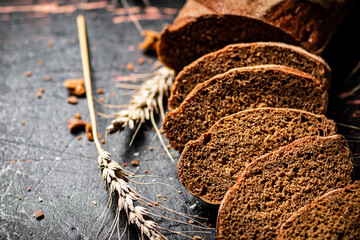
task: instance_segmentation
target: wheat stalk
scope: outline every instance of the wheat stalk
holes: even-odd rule
[[[137,94],[132,97],[127,108],[114,114],[115,118],[107,128],[107,134],[112,134],[119,131],[123,131],[127,125],[131,129],[138,125],[130,143],[131,144],[135,137],[137,132],[142,124],[147,120],[151,120],[153,126],[156,131],[156,133],[170,159],[174,162],[174,161],[163,141],[154,119],[154,111],[159,112],[164,119],[163,97],[168,95],[171,86],[175,77],[175,72],[167,67],[163,67],[147,75],[149,78],[139,86],[136,85],[137,89],[139,87]],[[129,87],[128,84],[125,86]],[[118,86],[122,86],[118,84]]]
[[[158,229],[160,228],[148,215],[148,211],[146,208],[133,204],[139,199],[140,195],[135,192],[127,183],[128,180],[126,172],[116,162],[111,160],[111,155],[108,151],[103,150],[98,139],[95,114],[93,103],[89,64],[87,43],[86,34],[85,19],[81,14],[77,18],[82,64],[85,83],[86,93],[91,121],[94,140],[99,155],[98,158],[98,165],[102,173],[102,180],[105,181],[107,189],[108,189],[111,197],[112,194],[116,194],[118,198],[117,203],[117,217],[123,210],[125,213],[129,223],[135,225],[140,232],[141,238],[148,237],[149,239],[160,240],[168,239],[160,233]],[[118,216],[114,222],[114,223],[118,221]]]

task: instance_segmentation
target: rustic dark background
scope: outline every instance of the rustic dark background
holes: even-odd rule
[[[107,104],[126,104],[130,99],[129,91],[115,88],[116,82],[131,74],[126,65],[133,62],[137,73],[153,72],[156,57],[144,54],[136,47],[143,39],[127,16],[121,4],[114,1],[85,2],[82,6],[75,1],[6,0],[0,2],[0,181],[0,239],[85,239],[105,207],[108,199],[96,162],[97,154],[94,143],[87,140],[84,133],[71,134],[67,128],[67,119],[79,111],[85,120],[89,120],[86,99],[82,97],[77,105],[69,105],[66,100],[69,95],[62,84],[66,79],[82,77],[82,72],[75,17],[82,12],[86,18],[91,61],[93,89],[104,88],[105,94],[95,94],[95,98],[103,98]],[[133,179],[139,182],[154,183],[151,185],[132,185],[137,191],[154,201],[158,200],[166,206],[180,212],[209,218],[207,224],[215,225],[217,208],[203,203],[186,192],[177,177],[176,164],[163,154],[161,146],[149,123],[142,127],[132,147],[127,147],[133,131],[128,130],[110,137],[104,148],[113,153],[113,159],[130,167],[128,171],[144,176],[144,170],[148,170],[148,176]],[[323,56],[333,69],[333,76],[328,115],[338,123],[339,132],[346,136],[353,151],[355,164],[359,166],[360,146],[360,91],[349,97],[340,100],[339,95],[349,91],[360,84],[360,71],[350,74],[360,63],[360,37],[359,20],[360,4],[356,5],[333,38]],[[151,0],[152,7],[146,8],[140,0],[127,0],[144,28],[160,31],[165,23],[171,23],[184,0]],[[189,231],[198,229],[160,219],[161,225],[175,231]],[[96,103],[96,111],[110,114],[116,111]],[[100,132],[103,133],[110,120],[98,118]],[[36,210],[42,210],[46,217],[39,221],[33,215]],[[114,215],[113,209],[105,223],[104,234],[110,225]],[[213,230],[211,234],[194,233],[206,239],[211,239],[216,235]],[[132,167],[130,161],[140,158],[140,167]],[[37,93],[42,86],[45,90],[42,99],[37,99]],[[171,239],[183,239],[177,235],[166,234]],[[145,57],[145,64],[139,65],[136,60]],[[31,78],[24,75],[25,71],[32,71]],[[167,217],[180,218],[172,214],[164,212]],[[39,61],[44,61],[45,65],[40,67]],[[46,76],[50,76],[52,80],[46,81]],[[176,152],[174,158],[178,160],[179,156]],[[159,128],[162,121],[158,118]],[[53,43],[52,47],[48,46],[49,42]],[[150,152],[149,147],[155,148]]]

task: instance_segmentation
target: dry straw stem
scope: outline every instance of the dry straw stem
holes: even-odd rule
[[[140,232],[141,238],[148,237],[149,239],[160,240],[168,239],[159,232],[159,227],[148,215],[148,211],[146,208],[139,206],[135,206],[134,203],[138,200],[139,196],[127,183],[127,175],[120,165],[110,159],[111,155],[101,147],[97,134],[96,122],[91,85],[88,52],[86,36],[85,19],[81,14],[77,19],[83,71],[85,81],[86,93],[92,126],[94,141],[99,154],[98,159],[98,165],[101,170],[103,182],[105,181],[107,189],[109,189],[110,197],[114,193],[117,197],[117,216],[112,227],[111,232],[112,233],[118,223],[120,212],[125,211],[128,222],[135,225]],[[111,233],[109,237],[111,238]]]
[[[164,119],[163,97],[168,95],[171,86],[175,77],[175,72],[169,68],[163,67],[143,77],[150,77],[139,86],[134,87],[139,89],[137,94],[132,97],[127,108],[114,114],[115,118],[106,130],[108,134],[112,134],[118,131],[123,131],[127,125],[132,129],[137,125],[137,127],[130,143],[130,146],[141,125],[147,120],[151,120],[153,126],[166,152],[172,161],[174,161],[163,141],[154,119],[154,111],[159,112]],[[129,89],[129,83],[124,86]],[[119,87],[124,87],[120,84],[118,84]]]

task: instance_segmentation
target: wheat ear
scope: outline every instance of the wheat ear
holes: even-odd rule
[[[123,131],[127,125],[132,129],[137,125],[137,129],[147,120],[151,120],[152,124],[156,131],[156,133],[170,159],[174,162],[174,161],[164,143],[154,120],[154,111],[159,112],[164,119],[163,97],[168,95],[171,86],[175,77],[175,72],[167,67],[161,67],[161,68],[152,73],[148,74],[149,79],[146,80],[141,84],[137,94],[132,97],[127,108],[114,114],[115,119],[111,123],[106,130],[109,135],[119,131]],[[137,131],[135,131],[133,138],[135,137]]]
[[[100,144],[97,133],[96,120],[93,102],[90,73],[86,32],[85,20],[84,16],[80,15],[77,18],[77,22],[81,54],[83,72],[87,99],[94,139],[99,156],[98,157],[98,165],[102,173],[102,178],[105,182],[110,194],[110,199],[112,194],[117,195],[117,217],[115,221],[118,221],[120,212],[124,210],[126,214],[129,224],[134,224],[140,232],[141,238],[148,237],[149,239],[160,240],[164,240],[168,239],[157,230],[162,228],[148,216],[148,211],[145,207],[137,206],[133,205],[140,197],[127,183],[127,175],[120,165],[111,160],[111,154],[103,149]],[[114,230],[116,225],[114,221]]]

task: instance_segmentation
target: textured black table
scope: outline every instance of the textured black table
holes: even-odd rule
[[[86,237],[109,200],[97,166],[97,153],[93,142],[87,140],[84,133],[71,134],[67,128],[67,119],[79,111],[85,120],[89,120],[86,99],[80,97],[78,105],[69,105],[66,100],[69,95],[62,84],[67,78],[82,78],[82,72],[75,17],[82,12],[86,18],[91,60],[93,89],[104,88],[106,94],[95,94],[95,98],[103,98],[107,104],[126,104],[129,100],[128,90],[114,88],[116,82],[131,73],[125,65],[133,63],[138,74],[152,71],[155,57],[145,56],[137,47],[142,38],[120,4],[116,5],[104,1],[80,5],[73,1],[48,3],[38,0],[0,1],[0,188],[0,239],[82,239]],[[150,123],[142,127],[133,145],[128,146],[133,131],[128,130],[110,137],[104,148],[112,153],[114,160],[128,165],[130,171],[143,176],[146,169],[148,177],[140,177],[132,180],[151,183],[151,185],[132,185],[141,194],[179,212],[210,218],[206,223],[215,226],[217,207],[208,205],[187,193],[177,178],[176,164],[171,162],[167,156],[163,155],[161,146]],[[360,126],[360,91],[345,99],[339,99],[338,95],[355,87],[360,81],[360,70],[345,81],[346,77],[360,61],[360,43],[359,16],[360,8],[359,3],[336,33],[324,55],[333,70],[333,76],[328,115],[339,123],[339,132],[346,136],[353,151],[355,164],[359,166],[360,148],[360,130],[342,125]],[[152,0],[153,8],[145,8],[141,1],[129,1],[143,28],[160,31],[165,23],[171,23],[184,1]],[[160,220],[161,225],[175,231],[197,230],[186,225]],[[110,114],[116,111],[96,103],[96,111]],[[100,132],[103,133],[110,120],[98,118]],[[104,234],[110,225],[115,213],[112,208],[105,224]],[[33,215],[36,210],[42,210],[46,216],[40,222]],[[205,239],[212,239],[216,234],[191,234],[201,236]],[[37,99],[37,93],[42,86],[46,90],[41,98]],[[133,167],[130,162],[140,158],[140,167]],[[136,63],[140,57],[145,57],[145,64],[140,65]],[[176,235],[166,234],[171,239],[184,239]],[[24,75],[25,71],[32,71],[31,78]],[[168,217],[179,218],[169,213],[163,213]],[[173,157],[178,160],[179,156],[176,152]],[[156,120],[160,128],[161,118]],[[46,81],[46,76],[50,76],[52,80]],[[39,61],[44,61],[44,66],[40,66]],[[53,43],[52,47],[48,46],[49,42]]]

